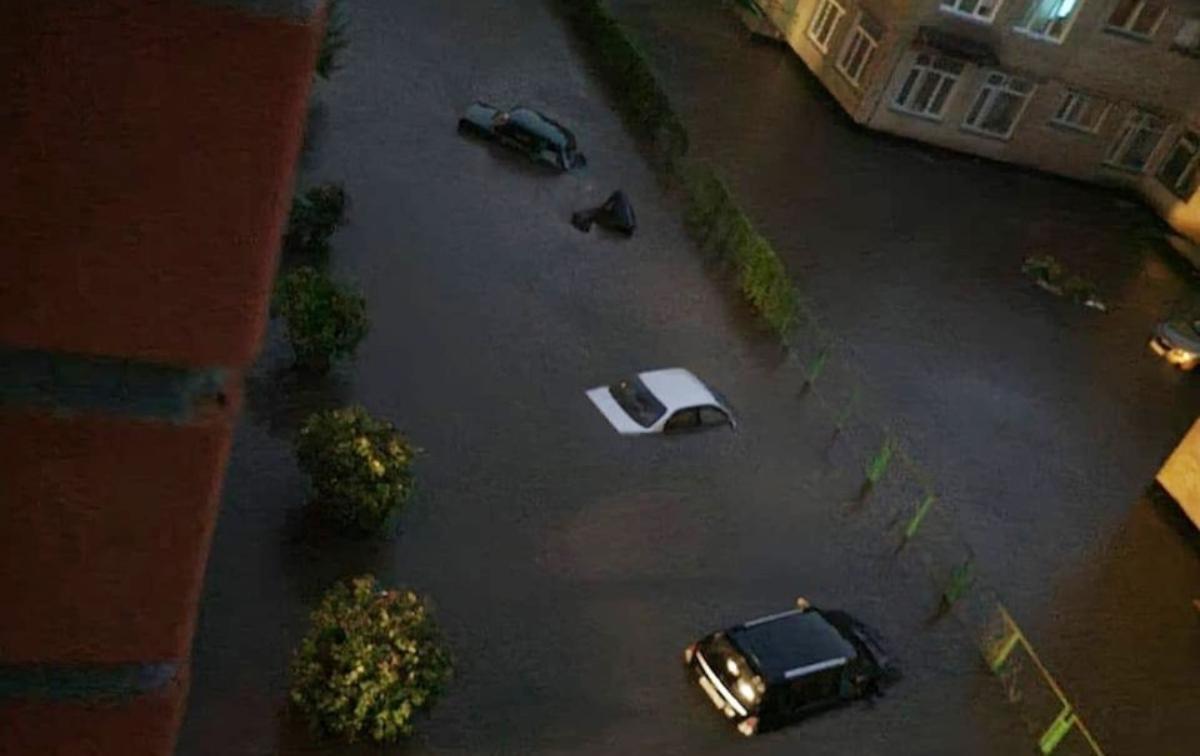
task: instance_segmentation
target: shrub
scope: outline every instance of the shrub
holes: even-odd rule
[[[581,40],[593,66],[607,86],[615,101],[618,110],[636,135],[654,145],[670,169],[675,167],[688,150],[687,131],[671,107],[668,97],[659,84],[646,57],[624,31],[623,27],[600,0],[563,0],[570,23]]]
[[[312,504],[321,517],[345,532],[357,535],[365,535],[377,531],[408,497],[412,489],[411,461],[416,451],[391,423],[373,418],[361,406],[351,407],[312,414],[300,430],[295,443],[296,454],[301,468],[308,476],[313,490]]]
[[[413,734],[413,715],[430,708],[450,678],[452,664],[425,603],[409,590],[380,590],[374,578],[367,575],[333,586],[312,614],[310,630],[293,656],[289,699],[308,719],[316,732],[353,742],[363,737],[382,744]]]
[[[325,183],[311,188],[294,199],[289,215],[287,229],[284,240],[284,249],[290,253],[305,253],[315,255],[323,260],[329,253],[329,238],[345,221],[346,196],[343,186],[338,183]]]
[[[1062,286],[1063,294],[1078,304],[1085,304],[1090,301],[1098,301],[1097,295],[1098,291],[1094,283],[1076,274],[1071,274],[1065,281]]]
[[[736,273],[741,292],[779,337],[786,339],[794,327],[799,311],[799,299],[786,269],[769,242],[755,230],[749,220],[737,206],[723,181],[709,167],[693,167],[684,174],[684,188],[686,196],[685,224],[696,240]]]
[[[1036,279],[1052,285],[1058,285],[1062,280],[1064,273],[1064,269],[1061,263],[1052,255],[1034,255],[1025,258],[1022,265],[1022,271]]]
[[[348,46],[349,41],[346,35],[346,23],[341,0],[329,0],[327,6],[326,24],[316,63],[316,73],[321,79],[328,80],[334,71],[340,68],[338,60],[342,51]]]
[[[333,360],[351,355],[365,336],[368,329],[365,300],[360,294],[342,288],[325,274],[312,267],[298,267],[280,278],[272,303],[272,314],[285,318],[287,335],[293,349],[298,366],[319,372],[327,372]]]

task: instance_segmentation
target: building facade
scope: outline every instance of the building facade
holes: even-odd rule
[[[324,17],[319,0],[18,0],[6,4],[0,42],[5,110],[0,120],[0,197],[4,271],[0,276],[0,754],[7,756],[170,756],[187,697],[192,636],[224,471],[238,414],[243,370],[254,361],[263,334]]]
[[[1134,188],[1180,233],[1200,243],[1200,3],[1196,0],[763,0],[758,5],[854,121],[876,129],[958,150],[1093,182]]]

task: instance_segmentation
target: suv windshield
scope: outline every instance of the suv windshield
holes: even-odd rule
[[[666,409],[639,379],[635,378],[622,381],[609,387],[609,391],[612,397],[633,420],[644,427],[650,427],[665,413]]]
[[[711,637],[700,645],[699,650],[705,671],[711,670],[723,687],[743,705],[748,712],[757,708],[765,691],[765,683],[747,657],[722,633]]]

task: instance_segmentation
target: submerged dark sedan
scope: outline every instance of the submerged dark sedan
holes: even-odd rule
[[[523,153],[532,160],[549,164],[563,171],[583,167],[586,163],[585,157],[577,150],[575,138],[571,131],[554,120],[535,110],[520,105],[506,111],[482,102],[475,102],[458,122],[459,133],[469,134],[494,141]]]

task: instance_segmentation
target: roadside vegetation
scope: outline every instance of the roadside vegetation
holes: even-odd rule
[[[283,246],[285,253],[306,257],[322,264],[328,260],[330,249],[330,239],[335,231],[346,223],[347,198],[343,185],[335,182],[327,182],[312,187],[295,197],[290,211]]]
[[[715,254],[735,279],[740,292],[771,330],[786,343],[800,312],[800,300],[789,274],[769,241],[757,232],[722,179],[710,166],[696,164],[686,159],[689,142],[686,128],[672,107],[643,52],[601,0],[560,0],[570,25],[582,43],[590,63],[605,84],[621,114],[636,135],[651,146],[656,165],[664,179],[684,190],[687,227],[700,247]]]
[[[368,740],[382,745],[413,734],[413,719],[430,708],[451,677],[452,662],[425,602],[411,590],[383,590],[372,576],[367,575],[333,586],[312,614],[309,631],[293,656],[289,700],[318,734],[351,742]]]
[[[271,307],[271,315],[282,317],[285,323],[286,334],[294,353],[296,366],[300,369],[320,374],[328,373],[335,361],[351,356],[365,337],[369,327],[365,299],[358,293],[335,282],[324,272],[307,265],[286,272],[277,283]]]

